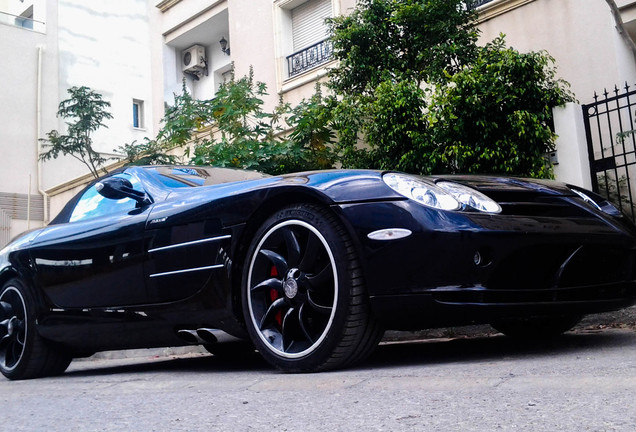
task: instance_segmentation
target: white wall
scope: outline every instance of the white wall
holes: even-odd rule
[[[255,79],[267,83],[269,96],[265,98],[265,110],[271,111],[278,102],[278,98],[276,86],[276,72],[275,63],[273,13],[272,2],[250,2],[234,1],[229,4],[229,30],[235,48],[232,52],[232,59],[234,63],[236,76],[240,77],[248,73],[250,65],[254,67]]]
[[[52,90],[56,98],[55,76],[56,78],[56,49],[54,19],[46,20],[50,24],[46,34],[10,25],[0,25],[0,58],[5,59],[0,71],[0,150],[2,157],[2,170],[0,170],[0,191],[15,193],[37,193],[38,178],[37,167],[37,158],[38,132],[37,128],[38,110],[37,102],[38,88],[38,53],[41,49],[42,57],[41,80],[42,102],[40,106],[43,125],[55,126],[56,122],[52,123],[45,120],[55,117],[57,101],[52,103],[47,94]],[[54,8],[49,6],[49,17],[54,18]],[[29,176],[32,180],[32,189],[28,192]]]
[[[151,38],[149,23],[156,10],[145,0],[118,0],[106,2],[87,2],[80,0],[60,0],[58,15],[58,33],[59,63],[57,96],[59,101],[69,98],[67,89],[73,86],[86,86],[99,93],[111,104],[110,111],[114,119],[105,121],[107,128],[100,129],[93,136],[95,150],[110,154],[119,146],[136,140],[141,141],[144,136],[154,136],[155,118],[153,111],[152,94],[153,84]],[[85,168],[66,159],[46,164],[46,189],[86,172]],[[132,99],[144,101],[144,129],[134,129],[132,121]],[[64,130],[63,119],[58,119],[55,129]],[[69,165],[69,170],[62,175],[61,167]]]
[[[554,117],[555,131],[558,136],[556,143],[558,163],[554,167],[555,176],[557,180],[591,189],[592,187],[589,161],[585,134],[584,121],[582,114],[582,107],[574,103],[570,103],[565,106],[554,109]]]
[[[608,5],[602,0],[535,0],[515,9],[481,23],[479,27],[481,31],[480,43],[489,42],[501,33],[505,33],[507,44],[522,52],[546,50],[555,58],[559,76],[570,82],[573,91],[581,103],[591,102],[595,91],[602,92],[604,88],[613,89],[617,83],[620,87],[626,80],[629,84],[636,82],[636,65],[629,49],[618,34]]]
[[[537,0],[531,1],[499,0],[483,7],[481,19],[487,19],[478,26],[482,31],[480,43],[486,43],[502,33],[506,34],[506,40],[509,45],[522,52],[546,50],[555,58],[559,77],[569,82],[576,97],[581,104],[593,102],[594,93],[602,94],[605,89],[612,91],[617,84],[620,89],[626,83],[633,86],[636,82],[636,62],[628,46],[619,35],[614,19],[606,2],[601,0]],[[558,135],[557,144],[558,165],[554,168],[556,179],[590,188],[591,184],[588,154],[581,107],[575,103],[555,110],[555,128]],[[494,13],[515,4],[523,5],[499,15]],[[620,4],[634,3],[621,0]]]

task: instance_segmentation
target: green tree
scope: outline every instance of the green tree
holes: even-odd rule
[[[127,165],[165,165],[178,163],[180,159],[177,155],[168,153],[174,149],[159,141],[150,139],[146,137],[141,144],[136,141],[122,145],[114,151],[125,154],[125,158]]]
[[[252,69],[249,74],[239,79],[233,79],[221,85],[214,99],[196,102],[193,112],[197,117],[195,121],[209,128],[210,133],[202,139],[195,138],[195,142],[192,160],[195,164],[258,170],[273,173],[279,169],[279,157],[288,152],[287,142],[277,137],[278,133],[282,131],[282,115],[286,108],[279,106],[272,114],[263,110],[264,102],[262,98],[267,94],[265,83],[254,81]]]
[[[361,0],[351,16],[335,18],[331,22],[334,55],[341,63],[330,72],[328,85],[333,94],[321,106],[330,117],[329,124],[337,134],[336,148],[343,166],[401,170],[420,174],[465,172],[478,173],[499,173],[545,177],[553,175],[543,156],[554,148],[555,136],[551,128],[552,108],[574,99],[565,81],[557,79],[553,59],[545,52],[520,53],[506,46],[502,36],[483,47],[476,46],[478,32],[474,25],[475,12],[471,1],[455,0]]]
[[[470,7],[473,1],[457,0],[359,0],[356,8],[350,15],[337,17],[330,20],[335,59],[340,62],[330,75],[330,86],[338,93],[357,94],[372,93],[382,82],[413,80],[418,86],[425,82],[444,81],[447,73],[454,73],[473,60],[476,54],[478,33],[472,24],[476,15],[474,9]]]
[[[293,171],[314,170],[332,168],[337,158],[336,153],[332,150],[335,137],[330,124],[331,116],[329,112],[323,109],[326,102],[322,92],[321,86],[318,82],[315,87],[315,93],[311,98],[302,100],[297,106],[287,112],[287,124],[294,129],[286,138],[289,142],[290,151],[286,156],[284,163],[287,172]]]
[[[292,109],[288,104],[281,103],[271,112],[265,111],[263,97],[267,95],[266,84],[254,80],[253,70],[248,75],[222,84],[213,99],[199,100],[192,98],[184,84],[182,93],[175,96],[175,104],[167,108],[162,127],[154,140],[147,139],[141,144],[133,143],[119,148],[120,152],[125,152],[132,161],[144,155],[150,157],[156,154],[165,157],[170,150],[177,148],[185,148],[186,157],[194,164],[257,170],[272,174],[279,174],[293,171],[328,168],[332,167],[335,156],[325,141],[332,132],[324,127],[324,116],[317,112],[323,101],[320,90],[312,97]],[[286,132],[290,124],[296,129],[290,134]]]
[[[59,104],[57,116],[66,119],[67,134],[61,134],[56,129],[47,133],[47,138],[43,139],[48,150],[40,154],[40,160],[56,159],[60,154],[71,156],[83,163],[96,179],[99,175],[99,171],[107,160],[93,149],[92,133],[101,127],[107,127],[103,121],[113,118],[108,110],[110,103],[103,100],[102,95],[84,86],[71,88],[67,90],[71,97],[63,101]]]
[[[434,143],[444,143],[437,149],[446,172],[520,174],[535,177],[552,177],[551,167],[544,159],[545,153],[553,151],[556,137],[552,129],[552,108],[574,100],[566,82],[557,78],[553,59],[545,52],[520,53],[506,46],[503,37],[499,37],[481,49],[476,60],[467,67],[449,77],[448,82],[437,86],[433,93],[426,118],[428,124],[428,139]]]

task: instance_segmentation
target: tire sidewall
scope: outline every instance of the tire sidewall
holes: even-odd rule
[[[32,299],[28,291],[19,279],[11,279],[5,283],[0,291],[0,298],[9,290],[14,290],[18,292],[22,300],[25,314],[25,337],[23,350],[20,358],[15,366],[11,369],[7,369],[2,365],[0,365],[0,372],[6,377],[10,379],[18,379],[24,375],[28,366],[28,360],[31,354],[33,347],[34,340],[37,336],[34,329],[35,315]]]
[[[336,226],[326,217],[323,209],[309,205],[297,205],[280,210],[264,222],[256,233],[249,247],[243,268],[241,293],[243,313],[248,332],[257,349],[266,360],[275,366],[285,371],[298,372],[314,370],[318,368],[329,359],[341,340],[349,309],[351,285],[350,272],[348,266],[349,260],[346,255],[344,241],[338,234]],[[253,323],[248,302],[249,292],[249,275],[254,254],[264,236],[274,227],[284,222],[296,220],[309,224],[319,232],[328,244],[332,254],[337,275],[338,290],[336,299],[336,309],[327,333],[319,345],[306,355],[294,358],[283,357],[269,347],[261,340],[260,332]]]

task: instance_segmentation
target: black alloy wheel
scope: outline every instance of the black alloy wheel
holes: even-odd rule
[[[63,373],[70,363],[71,357],[59,348],[49,343],[40,337],[35,328],[35,319],[33,313],[33,303],[29,294],[22,283],[18,279],[13,279],[4,284],[0,292],[0,371],[5,377],[15,380],[55,375]]]
[[[259,352],[273,365],[287,372],[307,372],[341,367],[363,359],[372,351],[383,333],[370,314],[360,271],[351,242],[337,220],[327,210],[305,204],[281,210],[263,224],[250,248],[244,274],[243,308],[248,330]]]
[[[0,297],[0,367],[3,372],[11,373],[18,365],[24,353],[27,328],[26,323],[26,308],[24,299],[18,289],[13,286],[6,286]]]

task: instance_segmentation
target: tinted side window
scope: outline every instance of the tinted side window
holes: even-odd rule
[[[94,185],[86,190],[75,206],[69,220],[71,222],[92,218],[114,213],[130,211],[136,209],[136,204],[135,200],[128,198],[117,200],[108,199],[99,194]],[[139,181],[134,177],[126,173],[121,173],[113,176],[128,179],[135,190],[142,191]]]

